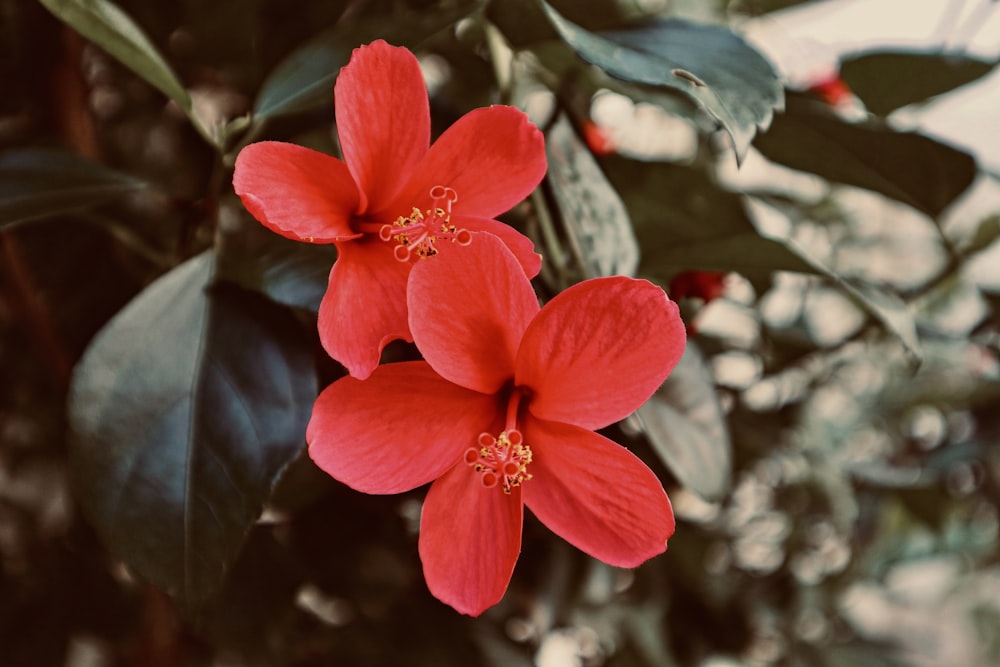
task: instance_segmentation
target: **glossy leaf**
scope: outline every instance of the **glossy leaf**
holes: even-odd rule
[[[128,565],[133,572],[176,597],[189,610],[205,602],[220,585],[283,468],[300,452],[316,388],[311,348],[291,313],[257,296],[235,288],[209,287],[214,261],[211,254],[203,254],[184,263],[150,285],[97,335],[75,371],[69,399],[69,415],[72,438],[71,460],[81,505],[109,550]]]
[[[379,38],[399,46],[414,47],[427,38],[455,23],[480,7],[482,2],[464,2],[457,7],[437,12],[426,12],[398,17],[388,24],[385,19],[344,23],[320,34],[291,54],[272,71],[262,85],[254,105],[253,117],[256,121],[333,104],[333,85],[340,70],[348,61],[355,47]]]
[[[542,6],[563,40],[573,48],[581,58],[622,80],[679,91],[694,100],[723,127],[732,139],[738,160],[744,156],[758,127],[768,127],[775,109],[783,105],[783,91],[775,70],[767,60],[735,33],[723,27],[693,23],[677,19],[660,19],[643,23],[631,28],[593,33],[568,21],[543,1]]]
[[[868,189],[905,203],[935,218],[969,187],[977,172],[976,162],[971,155],[914,132],[896,132],[880,122],[849,123],[837,117],[825,106],[801,97],[789,97],[787,111],[776,118],[769,131],[756,138],[755,145],[770,159],[793,168],[813,173],[832,181]]]
[[[546,151],[548,159],[548,182],[561,212],[567,235],[576,255],[583,263],[586,277],[621,275],[634,275],[638,264],[639,254],[638,246],[627,211],[616,190],[612,187],[589,151],[575,133],[568,119],[563,115],[553,125],[546,136]]]
[[[684,486],[707,500],[719,500],[728,492],[731,480],[732,448],[728,430],[713,382],[700,352],[695,344],[689,341],[681,360],[663,385],[637,412],[638,419],[655,451]]]
[[[12,150],[0,153],[0,228],[81,208],[108,200],[145,187],[143,182],[72,153],[55,149],[29,148]]]
[[[845,60],[841,65],[841,77],[871,112],[884,116],[894,110],[909,104],[921,102],[939,94],[944,93],[981,78],[993,70],[997,63],[979,60],[959,53],[895,52],[870,52]]]
[[[107,0],[39,0],[42,4],[58,18],[107,52],[174,101],[188,114],[191,110],[191,98],[171,68],[139,26],[115,4]]]
[[[235,233],[224,234],[219,245],[216,278],[262,293],[276,302],[317,313],[320,302],[327,289],[330,271],[338,255],[332,244],[310,244],[293,241],[280,236],[254,222],[242,227]]]

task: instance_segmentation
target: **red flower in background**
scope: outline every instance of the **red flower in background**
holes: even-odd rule
[[[678,300],[685,298],[699,298],[706,304],[725,294],[725,272],[713,271],[690,270],[680,272],[671,279],[668,289],[671,298]]]
[[[419,549],[430,592],[463,613],[477,615],[503,597],[519,553],[524,504],[551,530],[590,555],[614,566],[633,567],[664,551],[675,524],[669,501],[657,477],[631,452],[593,431],[618,421],[639,407],[663,382],[682,354],[686,336],[677,309],[660,288],[646,281],[617,277],[589,280],[569,288],[540,309],[529,281],[513,255],[496,239],[484,235],[470,247],[413,267],[408,294],[410,329],[426,361],[381,365],[364,383],[348,376],[330,385],[317,399],[307,434],[310,456],[323,470],[356,489],[367,493],[398,493],[434,480],[422,509]]]
[[[347,367],[353,377],[366,378],[377,365],[382,348],[393,339],[412,340],[408,327],[405,295],[407,276],[418,258],[434,255],[455,243],[467,245],[476,231],[497,235],[515,255],[528,278],[537,274],[541,264],[530,240],[494,218],[525,198],[541,180],[547,167],[542,135],[520,110],[496,105],[465,114],[430,147],[430,116],[428,96],[417,59],[408,50],[378,41],[356,49],[335,83],[335,115],[344,161],[304,147],[280,142],[258,142],[241,150],[235,165],[234,188],[248,210],[269,229],[295,240],[336,244],[338,254],[319,313],[319,335],[328,353]]]

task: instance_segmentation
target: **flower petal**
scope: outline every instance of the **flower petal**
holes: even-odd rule
[[[494,393],[513,377],[514,361],[523,332],[539,307],[529,280],[514,256],[498,238],[487,233],[475,232],[469,246],[449,248],[437,255],[417,262],[411,273],[407,290],[410,326],[417,347],[431,366],[444,377],[462,386],[485,393]]]
[[[500,409],[495,398],[464,389],[442,379],[423,361],[388,364],[380,367],[365,382],[346,376],[327,387],[316,401],[307,431],[310,456],[319,467],[335,478],[357,490],[367,493],[391,494],[410,490],[435,479],[459,461],[481,432],[496,423]]]
[[[378,364],[383,347],[394,339],[412,340],[407,323],[405,289],[411,263],[397,261],[387,245],[377,241],[357,241],[349,243],[337,244],[338,258],[331,271],[327,290],[320,304],[318,326],[320,339],[328,354],[346,367],[351,375],[359,379],[366,379]]]
[[[419,539],[419,551],[428,588],[434,596],[462,613],[477,616],[502,598],[507,588],[520,550],[523,515],[523,505],[519,488],[514,488],[508,496],[498,488],[483,488],[477,474],[462,462],[451,469],[431,486],[423,506]]]
[[[542,260],[541,255],[534,251],[534,243],[527,237],[509,225],[496,220],[471,216],[459,215],[452,217],[451,221],[457,228],[489,233],[499,238],[515,256],[528,278],[534,278],[540,271]]]
[[[423,209],[430,202],[429,191],[436,186],[451,187],[459,196],[452,208],[454,214],[493,218],[508,210],[528,196],[544,176],[547,164],[542,134],[523,112],[512,107],[494,106],[473,110],[462,117],[440,136],[414,171],[412,179],[394,207],[407,212],[412,205]]]
[[[288,143],[266,141],[251,144],[243,148],[237,156],[233,180],[234,190],[251,214],[272,231],[295,240],[322,243],[348,240],[358,236],[349,225],[358,205],[359,192],[345,164],[336,158],[314,150]]]
[[[525,439],[534,454],[527,471],[533,476],[521,486],[526,506],[552,531],[584,552],[610,565],[622,567],[635,567],[650,558],[665,551],[667,539],[673,534],[675,525],[672,509],[660,481],[644,463],[628,450],[600,435],[575,426],[537,419],[529,416],[522,424]]]
[[[338,134],[344,158],[355,180],[367,199],[363,209],[370,214],[378,214],[392,200],[428,149],[430,141],[430,111],[426,86],[416,57],[405,48],[391,46],[380,39],[355,49],[349,62],[341,71],[335,83],[335,112]]]
[[[533,389],[533,397],[528,409],[540,418],[596,429],[622,419],[640,406],[661,385],[682,355],[686,339],[685,329],[676,305],[668,299],[661,288],[647,281],[621,277],[592,279],[576,284],[558,295],[544,307],[525,332],[517,360],[516,384]]]

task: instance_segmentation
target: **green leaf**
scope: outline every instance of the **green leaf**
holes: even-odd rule
[[[279,303],[308,310],[314,313],[318,312],[320,302],[327,289],[329,273],[337,257],[334,245],[317,245],[294,241],[275,234],[253,221],[235,234],[225,234],[219,244],[216,279],[228,281],[261,293]]]
[[[548,159],[548,181],[561,214],[570,244],[583,266],[586,277],[621,275],[634,275],[639,259],[638,246],[627,211],[617,192],[610,184],[591,153],[576,135],[567,117],[562,114],[548,132],[546,139],[546,151]]]
[[[281,471],[300,451],[316,390],[311,345],[290,312],[258,296],[232,287],[209,287],[215,260],[208,252],[189,260],[151,284],[98,333],[75,371],[69,398],[69,419],[72,436],[71,461],[81,505],[108,548],[138,575],[176,597],[182,607],[191,610],[205,602],[220,586]]]
[[[883,116],[905,105],[920,102],[939,94],[944,93],[983,77],[994,69],[998,63],[979,60],[959,53],[895,52],[870,52],[843,61],[841,65],[841,77],[872,113]]]
[[[107,0],[39,0],[42,4],[60,20],[72,27],[89,40],[103,49],[178,104],[189,116],[191,111],[191,99],[188,93],[173,71],[138,25],[115,4]]]
[[[707,500],[720,500],[728,492],[731,480],[732,448],[728,430],[713,382],[700,352],[695,344],[689,341],[681,360],[666,381],[657,391],[637,412],[638,420],[658,455],[684,486]]]
[[[102,202],[145,187],[143,182],[72,153],[53,149],[31,148],[6,151],[0,154],[0,228],[73,210]]]
[[[549,18],[564,40],[585,60],[622,80],[679,91],[694,100],[722,125],[732,139],[738,161],[746,154],[758,126],[767,128],[775,110],[783,105],[783,91],[776,72],[764,57],[733,32],[723,27],[693,23],[676,19],[658,19],[625,29],[592,33],[565,19],[545,2],[540,0]]]
[[[835,116],[825,105],[797,96],[789,96],[787,112],[777,116],[768,132],[756,137],[755,146],[770,159],[798,170],[814,173],[828,180],[868,189],[905,203],[935,218],[972,184],[977,172],[975,159],[966,153],[913,132],[897,132],[878,122],[848,123]]]
[[[761,236],[747,215],[741,196],[721,189],[706,175],[694,169],[661,163],[645,163],[618,158],[604,160],[606,172],[621,194],[632,217],[641,252],[640,272],[666,284],[677,273],[683,270],[735,271],[753,280],[764,280],[776,271],[790,271],[821,276],[831,281],[902,341],[913,358],[919,358],[920,348],[913,319],[904,303],[888,294],[866,286],[854,285],[789,241]]]
[[[329,105],[333,103],[333,85],[340,70],[348,61],[354,49],[359,45],[381,38],[393,44],[412,48],[476,10],[483,4],[481,0],[465,2],[453,8],[439,11],[397,15],[388,25],[384,17],[364,21],[343,23],[316,36],[282,61],[266,78],[255,102],[253,114],[255,121]]]

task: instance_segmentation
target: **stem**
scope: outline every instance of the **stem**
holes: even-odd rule
[[[550,213],[543,194],[537,187],[530,196],[537,217],[546,254],[550,259],[550,264],[555,268],[559,284],[558,287],[560,291],[567,286],[566,274],[567,256],[560,243],[553,219]]]
[[[510,48],[506,44],[502,34],[498,28],[490,22],[483,20],[483,26],[485,33],[487,46],[490,53],[490,58],[498,88],[501,102],[507,103],[511,98],[513,77],[513,55]]]

